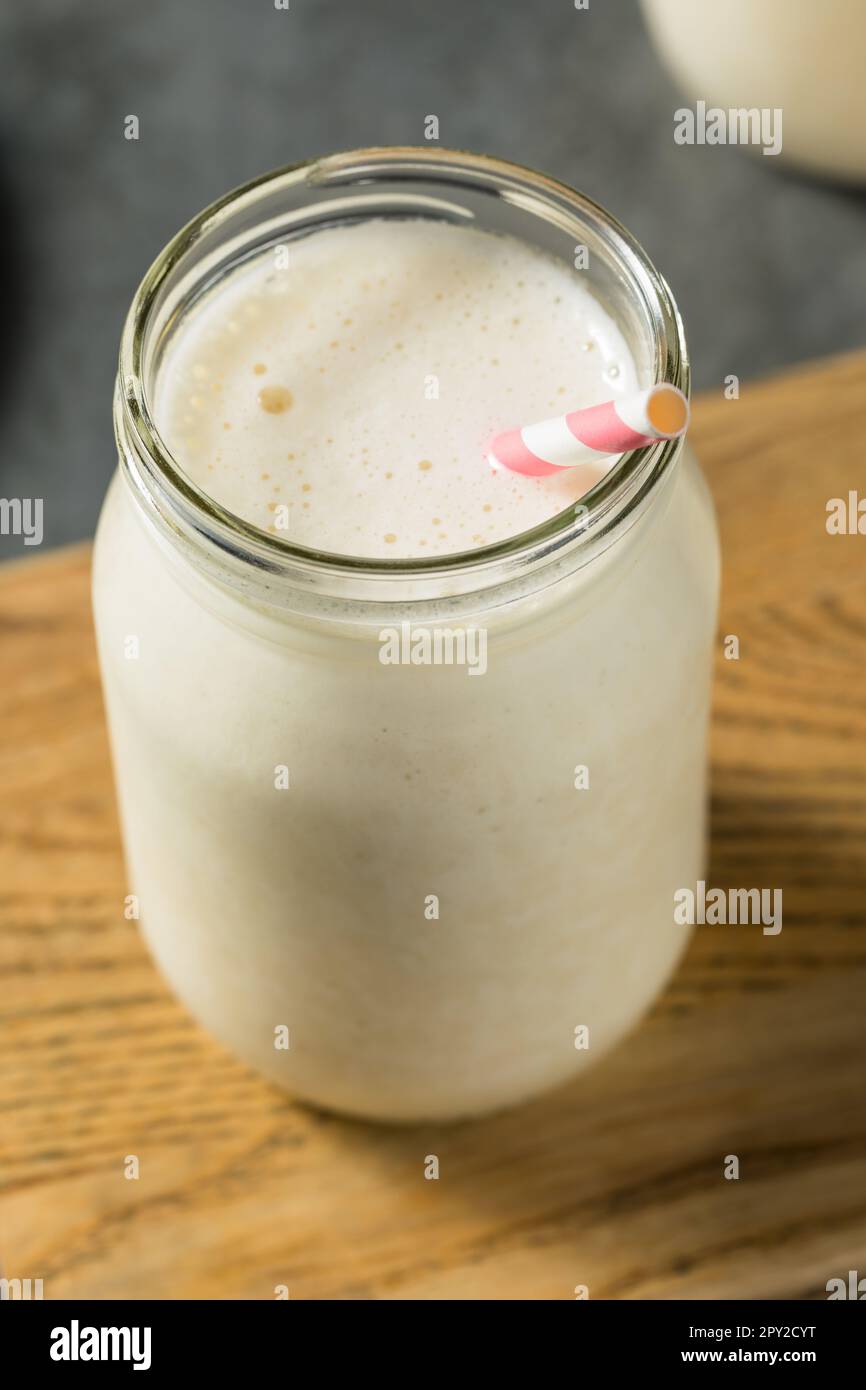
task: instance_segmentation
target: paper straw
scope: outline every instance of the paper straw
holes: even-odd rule
[[[679,388],[663,382],[645,390],[595,406],[571,412],[563,416],[504,432],[494,437],[489,447],[488,460],[494,469],[504,468],[530,476],[547,475],[598,460],[602,456],[616,455],[666,439],[678,437],[686,430],[689,420],[689,403]]]

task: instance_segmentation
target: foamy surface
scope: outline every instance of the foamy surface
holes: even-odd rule
[[[475,548],[528,530],[574,503],[599,477],[601,469],[583,468],[538,480],[491,470],[485,448],[493,433],[612,398],[637,386],[634,362],[614,322],[581,283],[581,274],[513,239],[432,220],[380,220],[319,231],[236,271],[189,316],[168,346],[157,382],[155,413],[160,430],[180,466],[214,499],[249,522],[302,545],[369,558],[425,557]]]

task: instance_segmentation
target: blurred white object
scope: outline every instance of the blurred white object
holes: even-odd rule
[[[662,58],[688,98],[722,108],[783,109],[782,160],[824,176],[866,181],[866,0],[706,0],[641,0],[651,35]]]

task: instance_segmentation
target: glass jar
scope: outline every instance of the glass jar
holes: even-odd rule
[[[866,85],[863,80],[863,59],[866,42],[866,5],[845,0],[743,0],[697,4],[692,0],[642,0],[647,24],[659,54],[689,99],[703,99],[710,108],[782,111],[772,128],[782,140],[781,160],[826,177],[862,182],[866,177]],[[746,147],[760,154],[761,144]]]
[[[644,385],[663,378],[689,390],[683,327],[667,287],[630,235],[596,204],[544,176],[494,159],[433,149],[381,149],[330,157],[265,177],[221,200],[185,228],[152,266],[135,297],[123,336],[114,416],[121,464],[103,507],[94,556],[94,607],[130,881],[148,942],[165,975],[194,1014],[243,1058],[303,1099],[357,1115],[399,1121],[457,1117],[505,1106],[573,1077],[631,1028],[670,977],[688,934],[674,919],[674,891],[700,878],[704,861],[706,740],[718,577],[716,529],[707,489],[683,441],[663,441],[625,456],[578,506],[504,543],[428,560],[368,560],[313,551],[251,526],[207,498],[168,453],[149,408],[164,346],[202,292],[254,253],[340,220],[394,215],[443,218],[521,237],[573,264],[575,244],[589,248],[588,283],[625,335]],[[486,634],[486,671],[474,680],[464,666],[382,664],[380,635],[409,622],[413,630],[470,629]]]

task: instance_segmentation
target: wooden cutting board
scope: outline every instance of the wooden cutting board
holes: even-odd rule
[[[698,927],[685,963],[646,1023],[584,1080],[513,1113],[456,1127],[375,1128],[302,1109],[239,1065],[190,1020],[158,976],[122,906],[126,893],[89,613],[89,549],[82,546],[0,568],[0,770],[0,1248],[6,1277],[43,1278],[45,1298],[272,1298],[279,1284],[294,1298],[571,1299],[578,1284],[594,1298],[824,1297],[827,1279],[866,1266],[866,536],[828,536],[825,503],[866,482],[866,360],[866,353],[792,372],[724,400],[721,388],[696,402],[693,435],[719,506],[725,564],[713,730],[711,885],[782,887],[784,928],[775,938],[750,927]],[[739,637],[740,660],[723,659],[722,638]],[[428,1154],[439,1157],[439,1181],[424,1180]],[[739,1179],[723,1176],[728,1154],[739,1157]],[[137,1180],[123,1176],[128,1154],[141,1163]]]

